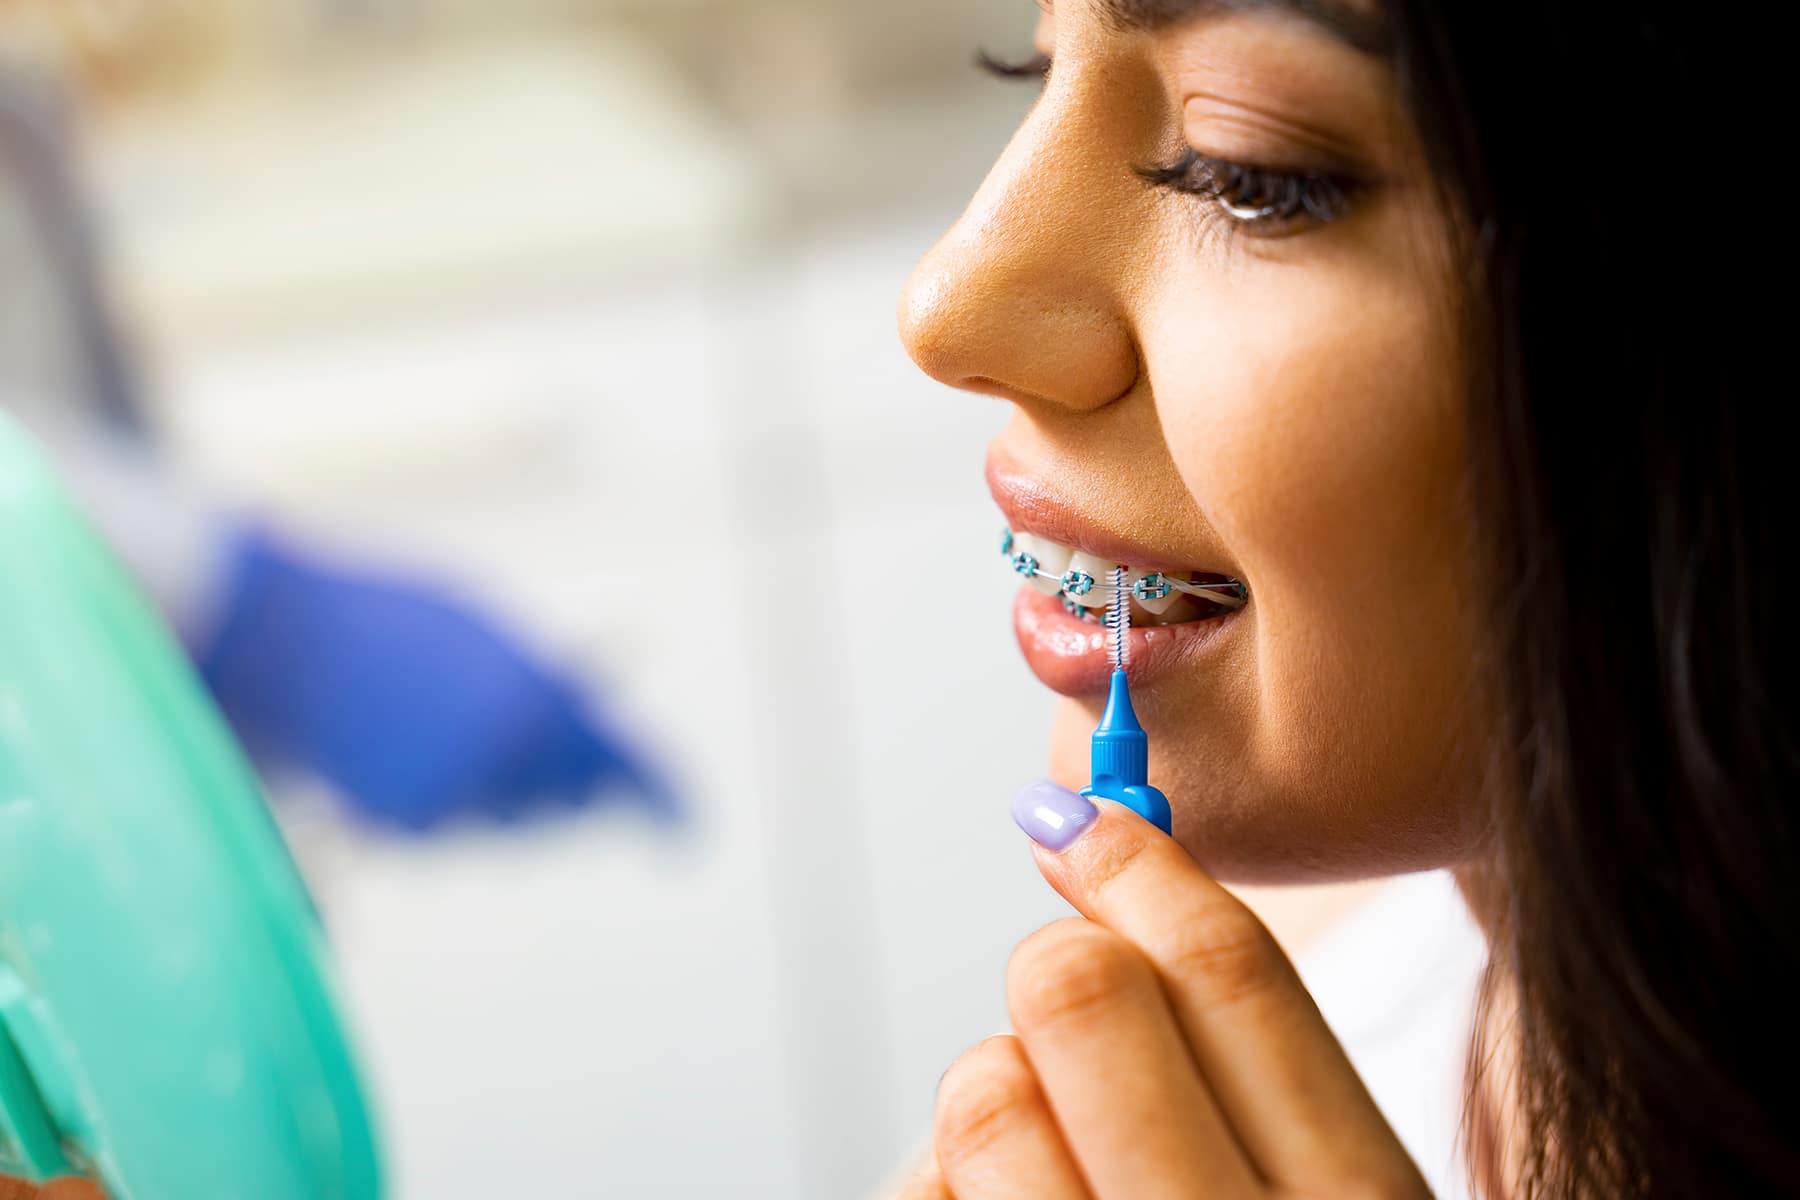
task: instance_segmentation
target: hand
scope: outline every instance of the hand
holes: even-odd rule
[[[1083,915],[1054,922],[1021,941],[1007,968],[1007,999],[1015,1034],[990,1037],[952,1063],[938,1087],[934,1156],[902,1187],[897,1200],[1237,1200],[1265,1196],[1412,1200],[1429,1195],[1425,1183],[1377,1108],[1283,952],[1254,914],[1204,872],[1174,841],[1122,805],[1100,799],[1095,806],[1054,785],[1040,784],[1021,794],[1014,816],[1042,844],[1032,847],[1038,867],[1052,886]]]
[[[365,816],[407,829],[426,830],[464,816],[516,819],[557,803],[581,805],[603,794],[635,797],[660,817],[676,816],[673,793],[645,756],[587,700],[573,680],[527,651],[517,637],[456,595],[431,583],[337,563],[253,527],[238,536],[218,627],[194,653],[205,679],[246,744],[266,759],[300,764],[334,784]]]
[[[9,1176],[0,1176],[0,1200],[104,1200],[104,1196],[98,1184],[79,1177],[66,1177],[50,1181],[40,1185],[31,1183]]]

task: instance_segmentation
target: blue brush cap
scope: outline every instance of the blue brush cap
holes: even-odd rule
[[[1130,698],[1125,670],[1115,670],[1112,674],[1107,705],[1091,742],[1091,772],[1095,779],[1105,776],[1117,777],[1124,785],[1147,785],[1147,735],[1137,720]]]
[[[1130,699],[1126,671],[1115,668],[1111,677],[1107,705],[1091,740],[1091,784],[1080,793],[1089,797],[1099,796],[1124,803],[1167,834],[1172,833],[1172,814],[1166,798],[1160,791],[1148,785],[1147,772],[1148,747],[1147,735],[1137,720]]]

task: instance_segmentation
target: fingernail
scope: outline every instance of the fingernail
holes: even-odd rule
[[[1049,781],[1039,781],[1026,786],[1012,800],[1011,813],[1016,824],[1038,844],[1053,851],[1061,851],[1074,842],[1098,818],[1098,810],[1088,799]]]

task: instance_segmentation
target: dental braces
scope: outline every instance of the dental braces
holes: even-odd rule
[[[1014,571],[1024,577],[1046,579],[1058,583],[1060,599],[1066,611],[1084,620],[1101,621],[1102,617],[1094,610],[1079,603],[1076,598],[1094,593],[1118,595],[1122,591],[1139,600],[1162,600],[1175,591],[1231,609],[1242,608],[1248,601],[1248,587],[1236,580],[1204,584],[1172,578],[1160,572],[1148,572],[1128,580],[1123,567],[1114,568],[1112,582],[1097,579],[1087,572],[1071,569],[1059,574],[1041,569],[1038,559],[1027,551],[1016,548],[1012,530],[1002,530],[1001,551]]]

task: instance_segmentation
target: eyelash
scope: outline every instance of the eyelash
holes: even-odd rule
[[[1150,183],[1187,194],[1213,199],[1226,215],[1243,226],[1261,232],[1285,231],[1302,222],[1326,223],[1341,217],[1348,207],[1354,184],[1351,180],[1324,173],[1282,170],[1239,163],[1207,155],[1188,147],[1173,164],[1135,168],[1138,174]]]
[[[1357,185],[1349,178],[1325,172],[1281,170],[1223,159],[1187,147],[1175,162],[1134,168],[1139,176],[1155,186],[1210,199],[1239,227],[1261,233],[1291,232],[1304,223],[1324,224],[1344,215]],[[1022,62],[1005,62],[982,50],[975,56],[978,67],[1007,80],[1046,79],[1052,63],[1048,55],[1039,53]]]
[[[975,58],[976,65],[982,70],[1005,79],[1042,79],[1048,76],[1051,66],[1051,60],[1049,56],[1040,52],[1021,62],[1008,62],[997,58],[984,49],[978,49]]]

